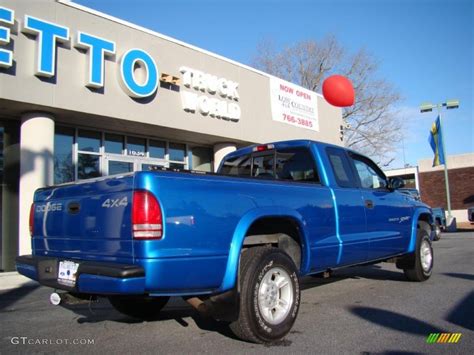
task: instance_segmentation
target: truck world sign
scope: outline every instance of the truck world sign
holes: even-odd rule
[[[111,58],[116,54],[116,42],[80,31],[73,37],[68,27],[31,16],[25,15],[20,31],[36,39],[37,45],[34,74],[39,77],[53,78],[56,74],[56,49],[58,44],[72,42],[73,46],[82,50],[88,57],[87,76],[85,86],[95,89],[104,88],[104,64],[106,57]],[[196,92],[182,92],[183,110],[190,112],[198,112],[204,115],[236,121],[240,120],[240,108],[236,101],[240,98],[237,91],[238,83],[222,78],[203,73],[197,70],[180,67],[185,87],[196,90]],[[132,48],[123,53],[119,60],[119,83],[124,92],[132,98],[148,98],[156,93],[160,79],[158,66],[152,56],[144,50],[137,48]],[[13,46],[9,46],[10,42],[11,29],[14,25],[14,10],[0,6],[0,45],[6,47],[0,49],[0,67],[9,69],[13,64]],[[213,97],[205,96],[205,92]],[[136,68],[140,69],[138,75]]]

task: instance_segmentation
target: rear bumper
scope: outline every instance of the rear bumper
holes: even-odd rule
[[[26,255],[16,257],[16,267],[18,272],[23,275],[37,281],[42,285],[58,289],[82,293],[97,294],[145,294],[145,270],[140,266],[135,265],[73,260],[79,264],[76,277],[76,282],[74,286],[65,285],[57,281],[58,273],[59,261],[65,260],[61,258]]]

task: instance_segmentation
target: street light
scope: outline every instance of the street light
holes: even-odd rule
[[[454,99],[448,100],[444,103],[434,104],[427,102],[420,105],[420,113],[431,112],[435,107],[438,113],[440,125],[440,133],[442,137],[444,136],[442,130],[442,118],[441,111],[442,107],[446,107],[446,109],[455,109],[459,107],[459,100]],[[448,168],[447,164],[448,156],[447,157],[444,141],[442,138],[441,143],[444,156],[444,168],[446,189],[447,201],[448,212],[447,225],[448,230],[456,230],[456,224],[452,225],[454,219],[451,212],[451,206],[449,185],[448,174]]]

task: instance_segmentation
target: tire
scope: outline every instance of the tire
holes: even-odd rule
[[[403,268],[405,276],[411,281],[421,282],[427,280],[431,276],[433,267],[433,251],[430,239],[429,234],[423,225],[419,225],[417,232],[417,237],[416,244],[415,253],[409,256],[411,262]]]
[[[134,318],[145,320],[151,320],[156,318],[169,299],[169,297],[157,297],[135,296],[109,296],[109,300],[112,305],[115,309],[121,313]]]
[[[436,241],[440,240],[441,238],[441,227],[439,222],[437,220],[435,223],[434,237],[433,240]]]
[[[300,288],[298,276],[298,270],[291,258],[280,249],[267,247],[253,247],[243,252],[241,256],[239,280],[240,292],[240,306],[237,320],[231,323],[230,327],[236,336],[244,340],[256,343],[270,343],[282,339],[291,329],[296,319],[300,304]]]

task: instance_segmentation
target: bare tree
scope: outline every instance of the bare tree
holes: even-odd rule
[[[259,44],[252,64],[263,71],[302,86],[313,91],[321,91],[322,84],[325,78],[333,74],[340,74],[346,76],[352,81],[356,94],[356,100],[354,105],[343,109],[343,118],[348,125],[346,129],[344,138],[346,146],[362,152],[377,160],[377,162],[385,166],[391,163],[394,159],[395,147],[401,138],[402,121],[395,108],[400,101],[400,96],[390,83],[378,77],[378,65],[375,59],[363,49],[353,53],[349,53],[341,45],[334,36],[329,36],[320,41],[311,40],[299,42],[291,46],[276,51],[272,41],[263,41]]]

